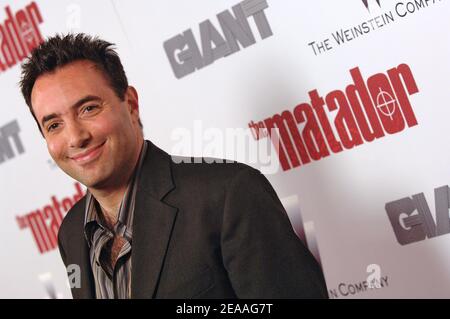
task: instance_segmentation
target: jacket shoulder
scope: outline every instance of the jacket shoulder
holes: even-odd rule
[[[172,163],[171,167],[175,177],[188,178],[192,178],[197,181],[203,178],[217,182],[220,181],[228,181],[238,174],[243,171],[248,171],[259,172],[258,170],[246,164],[240,162],[217,158],[197,157],[189,157],[171,156]]]

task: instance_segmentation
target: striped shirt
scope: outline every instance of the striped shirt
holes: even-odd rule
[[[131,274],[132,262],[131,258],[132,236],[132,228],[138,179],[141,169],[144,157],[148,146],[146,141],[144,141],[137,166],[125,193],[119,208],[118,219],[112,231],[106,227],[101,215],[97,212],[101,211],[99,203],[97,201],[89,191],[87,191],[86,198],[85,220],[84,225],[86,239],[89,247],[90,262],[95,283],[95,294],[97,299],[126,299],[131,297]],[[120,251],[113,270],[109,261],[111,250],[107,248],[112,245],[113,238],[118,236],[123,237],[124,244]]]

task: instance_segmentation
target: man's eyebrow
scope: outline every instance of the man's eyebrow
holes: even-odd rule
[[[77,108],[86,103],[92,101],[100,101],[101,99],[100,97],[92,95],[87,95],[79,100],[71,106],[71,109],[73,109]],[[42,127],[44,127],[44,124],[48,121],[52,119],[57,117],[58,115],[57,113],[54,113],[47,115],[42,118],[41,123]]]

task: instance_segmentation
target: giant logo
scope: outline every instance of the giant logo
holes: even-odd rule
[[[255,37],[249,23],[248,18],[252,16],[262,39],[269,37],[273,34],[264,11],[268,7],[267,0],[245,0],[232,7],[233,14],[228,9],[216,15],[222,32],[218,30],[210,20],[206,20],[200,23],[199,27],[200,31],[200,43],[197,42],[191,29],[185,31],[164,42],[164,48],[175,75],[179,79],[205,67],[219,59],[230,55],[239,51],[241,46],[246,48],[256,43]]]
[[[450,222],[449,213],[450,203],[449,188],[447,185],[439,187],[434,190],[435,209],[436,221],[433,218],[427,201],[424,194],[420,193],[387,203],[385,208],[393,229],[397,240],[400,245],[405,245],[424,240],[427,238],[432,238],[450,233]]]

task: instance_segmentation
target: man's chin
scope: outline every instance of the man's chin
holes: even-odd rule
[[[106,188],[108,184],[107,179],[97,179],[90,178],[86,179],[83,179],[83,181],[79,181],[88,188],[97,189],[99,189]]]
[[[95,176],[95,174],[94,174],[87,175],[89,176],[77,174],[65,172],[71,177],[76,180],[83,185],[88,188],[97,188],[99,189],[105,187],[107,183],[107,179],[103,176]]]

